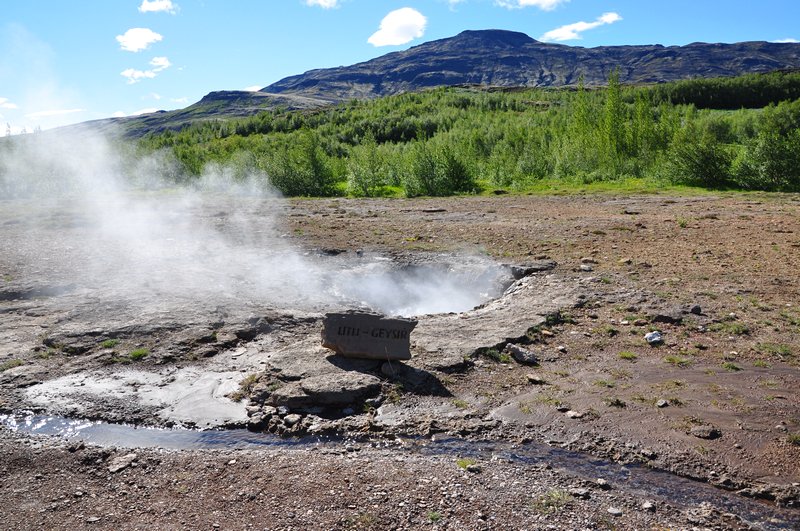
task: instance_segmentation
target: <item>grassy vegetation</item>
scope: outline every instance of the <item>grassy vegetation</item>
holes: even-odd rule
[[[25,363],[19,359],[10,359],[0,364],[0,373],[10,369],[23,365]]]
[[[132,361],[139,361],[147,357],[150,353],[149,349],[144,348],[140,348],[132,351],[128,354],[128,358]]]
[[[582,190],[649,191],[668,186],[800,192],[800,73],[784,73],[719,80],[695,80],[650,87],[622,87],[613,73],[606,88],[597,90],[535,89],[497,93],[465,88],[438,89],[366,101],[355,101],[322,110],[300,112],[268,111],[249,118],[198,122],[177,131],[154,132],[139,141],[139,153],[165,152],[177,162],[177,172],[172,165],[170,178],[184,182],[201,174],[209,164],[225,164],[236,178],[261,174],[287,196],[351,195],[356,196],[437,196],[499,189],[532,193]]]
[[[628,361],[636,361],[638,358],[637,354],[634,353],[629,351],[623,351],[618,354],[619,359],[625,360]]]
[[[107,349],[113,348],[119,344],[119,340],[117,339],[108,339],[101,342],[101,347]]]
[[[466,470],[471,466],[475,465],[477,462],[475,459],[471,458],[460,458],[456,460],[457,467],[458,465],[461,469]]]

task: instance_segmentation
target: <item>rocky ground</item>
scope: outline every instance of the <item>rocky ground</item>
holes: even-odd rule
[[[345,437],[321,445],[217,450],[97,447],[89,443],[2,431],[1,518],[11,528],[202,528],[624,528],[776,528],[797,526],[800,485],[800,298],[796,264],[800,263],[800,201],[794,196],[752,195],[673,197],[657,196],[484,197],[419,200],[320,200],[193,203],[176,214],[175,207],[137,208],[135,218],[152,222],[133,232],[91,211],[7,203],[2,210],[0,254],[0,404],[8,413],[28,409],[52,414],[155,426],[242,427],[289,437]],[[448,273],[469,286],[474,271],[491,271],[486,287],[509,287],[505,294],[470,311],[422,315],[412,337],[413,358],[409,363],[352,362],[333,357],[318,344],[322,314],[363,300],[378,307],[403,298],[404,283],[393,283],[384,299],[367,300],[357,288],[384,263],[444,287]],[[512,457],[528,448],[547,448],[670,472],[645,488],[626,475],[559,461],[549,454],[532,461]],[[468,444],[427,453],[415,447],[432,437],[465,440]],[[678,496],[679,478],[693,478],[718,488]],[[439,290],[426,297],[454,300],[457,292]],[[504,445],[506,452],[486,451],[484,444]]]

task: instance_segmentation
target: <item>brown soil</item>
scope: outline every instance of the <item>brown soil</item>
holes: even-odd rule
[[[510,196],[410,200],[293,200],[287,210],[287,233],[309,248],[415,253],[419,251],[478,252],[515,265],[548,258],[559,263],[552,275],[593,279],[594,295],[541,330],[532,345],[543,359],[538,368],[479,357],[470,369],[440,377],[451,396],[438,398],[399,397],[424,409],[437,401],[473,417],[499,420],[492,432],[475,436],[516,443],[537,441],[621,462],[639,462],[775,502],[796,506],[800,479],[800,293],[800,200],[796,196],[752,195],[673,197],[656,195],[637,197],[595,196],[544,197]],[[352,446],[254,451],[137,451],[136,466],[111,474],[108,462],[129,451],[74,446],[3,432],[0,441],[0,518],[7,528],[214,528],[233,529],[380,528],[517,529],[562,528],[736,528],[748,515],[729,515],[707,506],[671,506],[669,499],[656,500],[654,512],[641,508],[642,498],[622,481],[605,491],[590,477],[578,477],[543,466],[480,458],[473,473],[461,469],[454,456],[428,456],[363,442]],[[643,336],[654,328],[664,334],[664,345],[650,347]],[[700,426],[712,429],[712,438],[698,437]],[[569,490],[586,488],[586,498]]]

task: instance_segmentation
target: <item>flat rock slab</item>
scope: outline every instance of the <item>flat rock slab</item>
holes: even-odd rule
[[[410,335],[417,323],[416,319],[388,318],[379,314],[364,312],[345,312],[343,313],[327,313],[323,321],[322,345],[346,357],[353,358],[388,360],[411,360],[410,345]]]
[[[267,404],[275,406],[286,406],[291,410],[295,410],[317,406],[328,407],[340,407],[352,405],[362,400],[378,394],[381,390],[382,382],[378,377],[368,374],[355,372],[336,372],[331,374],[308,377],[298,382],[292,382],[279,388],[270,395]]]

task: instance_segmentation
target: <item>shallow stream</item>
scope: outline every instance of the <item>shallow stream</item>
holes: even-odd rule
[[[771,530],[800,529],[800,510],[779,508],[769,503],[743,497],[735,493],[711,485],[636,465],[622,465],[574,452],[541,444],[531,443],[520,445],[502,442],[471,441],[452,438],[409,439],[395,449],[399,452],[409,452],[421,455],[471,457],[489,460],[500,459],[520,464],[546,464],[576,478],[592,481],[602,479],[636,497],[668,503],[674,507],[691,508],[704,502],[721,511],[736,514],[755,529]],[[179,428],[170,429],[152,428],[24,413],[15,415],[0,415],[0,427],[21,433],[59,437],[68,440],[78,440],[97,445],[130,448],[160,448],[178,450],[221,449],[254,449],[268,447],[300,448],[314,446],[320,447],[341,445],[341,440],[325,440],[317,438],[287,439],[264,433],[254,433],[243,429],[202,431]]]

